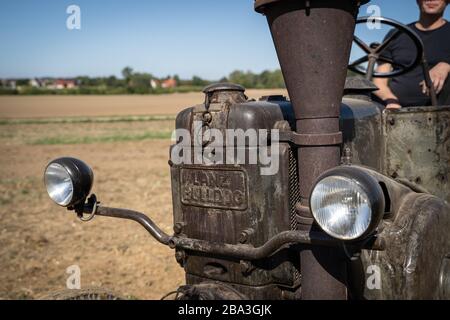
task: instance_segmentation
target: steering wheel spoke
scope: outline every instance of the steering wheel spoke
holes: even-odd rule
[[[401,31],[397,29],[397,30],[390,35],[383,43],[376,48],[374,53],[379,54],[386,49],[389,44],[397,37],[401,34]]]
[[[349,67],[356,67],[362,64],[363,63],[368,62],[369,58],[367,55],[365,56],[364,56],[354,61],[350,64],[349,63]]]
[[[392,59],[381,56],[378,58],[378,62],[382,62],[387,63],[391,65],[395,68],[400,69],[405,69],[406,67],[406,66],[399,64],[393,61]]]
[[[372,51],[371,50],[368,45],[355,35],[354,38],[355,43],[367,54],[368,54]]]

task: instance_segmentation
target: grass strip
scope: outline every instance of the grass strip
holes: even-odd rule
[[[150,115],[148,116],[126,116],[104,117],[80,117],[58,118],[29,119],[0,119],[0,125],[19,125],[42,124],[56,124],[97,123],[106,123],[129,122],[141,122],[154,121],[175,120],[176,116],[172,115]]]
[[[154,140],[166,140],[171,138],[173,132],[163,131],[154,131],[152,132],[146,132],[142,134],[131,135],[119,134],[110,135],[104,136],[84,136],[80,137],[68,136],[46,137],[34,140],[28,144],[35,145],[64,145],[85,144],[100,143],[123,142],[131,141]]]

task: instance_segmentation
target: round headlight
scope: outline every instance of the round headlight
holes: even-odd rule
[[[346,170],[341,168],[341,174],[334,174],[330,173],[326,176],[322,177],[315,186],[311,194],[310,201],[311,211],[316,221],[323,230],[331,236],[343,240],[353,240],[360,239],[370,234],[378,225],[384,213],[384,195],[380,186],[371,176],[355,168]]]
[[[73,184],[69,174],[67,170],[61,165],[57,163],[51,163],[47,168],[45,174],[45,183],[47,190],[50,197],[54,202],[62,206],[67,206],[71,201],[73,197]]]
[[[57,204],[64,207],[73,206],[85,200],[89,194],[93,183],[93,173],[89,166],[80,160],[73,158],[59,158],[49,163],[45,170],[44,177],[44,181],[49,197]]]

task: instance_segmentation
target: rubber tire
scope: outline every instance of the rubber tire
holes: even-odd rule
[[[78,290],[74,289],[67,289],[47,294],[39,298],[39,300],[124,300],[120,296],[113,292],[107,289],[99,288],[88,288],[86,289],[82,289]]]

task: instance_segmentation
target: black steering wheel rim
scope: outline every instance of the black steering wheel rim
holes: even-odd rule
[[[387,73],[380,73],[374,71],[371,75],[371,77],[380,78],[390,78],[406,74],[421,64],[424,53],[424,46],[422,41],[416,33],[409,27],[395,20],[382,17],[363,17],[356,20],[356,24],[366,23],[370,21],[373,21],[393,27],[397,30],[377,48],[372,48],[361,40],[355,35],[354,37],[354,41],[366,54],[365,56],[350,63],[348,68],[357,73],[363,75],[367,75],[369,72],[368,68],[363,68],[361,64],[369,61],[370,58],[380,61],[380,60],[388,63],[395,64],[382,56],[382,53],[393,39],[402,33],[405,33],[413,42],[416,48],[416,57],[408,66],[398,65],[400,68]]]

